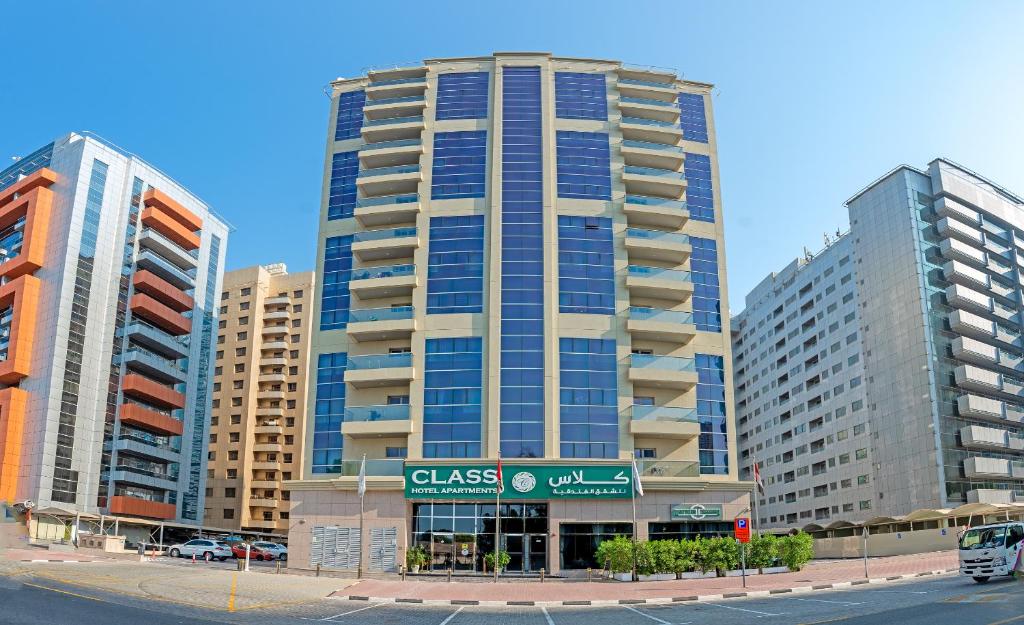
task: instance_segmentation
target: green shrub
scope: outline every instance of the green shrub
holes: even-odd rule
[[[647,541],[638,541],[635,545],[636,554],[637,572],[640,575],[650,575],[659,572],[657,559],[659,548],[655,546],[653,542]]]
[[[498,550],[498,568],[502,570],[508,565],[511,559],[510,555],[505,550]],[[485,554],[484,559],[485,564],[489,570],[494,571],[495,569],[495,553],[492,551]]]
[[[653,563],[653,572],[658,573],[677,573],[677,560],[680,549],[680,545],[679,541],[673,540],[656,540],[647,543]]]
[[[813,540],[811,536],[804,532],[800,532],[782,537],[779,541],[778,548],[779,557],[786,566],[792,571],[799,571],[809,561],[814,557]]]
[[[724,576],[726,571],[737,568],[739,561],[739,550],[737,541],[731,537],[723,537],[705,538],[698,536],[694,541],[694,564],[703,573],[714,571],[718,577]]]
[[[599,545],[595,555],[600,567],[609,567],[612,573],[618,573],[631,572],[633,565],[633,541],[625,536],[618,536],[611,540],[602,541]]]
[[[424,548],[417,546],[413,546],[406,551],[406,566],[410,569],[417,566],[421,567],[426,566],[429,560],[427,553]]]
[[[761,569],[772,566],[775,561],[779,556],[779,539],[774,535],[769,533],[752,535],[750,542],[747,546],[746,559],[748,568]]]

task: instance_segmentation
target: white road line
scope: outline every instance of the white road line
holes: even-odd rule
[[[669,622],[661,619],[649,614],[647,614],[628,605],[621,605],[621,607],[652,620],[662,625],[672,625]]]
[[[886,590],[864,589],[872,593],[879,593],[902,594],[928,594],[933,591],[906,591]]]
[[[364,607],[340,614],[329,617],[327,617],[317,620],[326,621],[330,621],[336,618],[352,614],[384,605],[385,603],[376,604]]]
[[[811,602],[831,604],[846,605],[862,605],[862,602],[857,602],[835,601],[819,599],[810,599],[798,598],[794,597],[790,598],[796,601]]]
[[[446,625],[456,616],[465,609],[464,605],[457,610],[442,621],[439,625]]]
[[[546,607],[542,606],[541,609],[542,612],[548,625],[554,625],[554,622],[552,618],[548,612]]]
[[[778,613],[770,613],[753,610],[718,604],[708,603],[704,603],[704,605],[739,611],[756,614],[760,616],[781,616],[784,614]]]

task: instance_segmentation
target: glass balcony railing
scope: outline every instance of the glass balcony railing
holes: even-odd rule
[[[399,420],[408,420],[410,417],[410,406],[406,404],[392,405],[356,406],[345,408],[344,418],[344,422],[390,421]]]
[[[349,323],[412,319],[414,315],[414,308],[411,306],[395,306],[397,307],[362,309],[354,309],[349,311]]]
[[[128,441],[142,444],[151,447],[175,453],[180,453],[181,449],[180,442],[174,443],[169,442],[166,438],[159,437],[146,433],[133,431],[131,434],[120,434],[116,439],[120,441]]]
[[[368,86],[369,88],[383,86],[402,84],[409,84],[422,82],[426,82],[426,76],[417,76],[419,77],[404,78],[370,82]]]
[[[660,356],[647,354],[630,354],[630,367],[635,368],[655,369],[682,372],[690,372],[695,371],[695,359],[684,357]]]
[[[137,257],[137,264],[142,268],[149,270],[182,289],[192,289],[195,285],[195,269],[184,271],[152,251],[147,249],[141,249]]]
[[[637,465],[638,471],[642,477],[678,478],[687,477],[700,477],[700,466],[698,461],[675,461],[644,459],[637,459]]]
[[[628,165],[624,167],[624,172],[628,174],[632,174],[659,177],[676,179],[681,180],[685,180],[685,173],[663,169],[647,167],[631,166]]]
[[[420,171],[420,166],[417,164],[413,165],[403,165],[388,167],[383,167],[364,170],[359,171],[358,178],[365,178],[396,174],[409,173],[415,173]]]
[[[626,204],[642,205],[685,210],[687,207],[685,202],[660,198],[636,195],[627,195],[625,199]]]
[[[683,147],[664,144],[660,143],[634,140],[622,140],[622,146],[626,147],[655,150],[683,154],[685,151]]]
[[[689,238],[686,234],[636,228],[628,228],[626,232],[627,237],[681,244],[689,244]]]
[[[693,324],[693,313],[686,311],[674,311],[645,307],[630,307],[629,314],[630,319],[682,324]]]
[[[394,459],[366,459],[366,474],[370,476],[399,476],[403,475],[404,467],[404,459],[398,458]],[[346,476],[358,476],[361,466],[361,460],[349,460],[341,462],[341,475]]]
[[[634,79],[619,79],[617,84],[624,85],[644,86],[653,87],[671,89],[675,86],[671,83],[649,81]]]
[[[422,122],[424,118],[421,116],[407,116],[405,117],[400,117],[386,118],[377,120],[367,121],[363,124],[363,127],[369,127],[394,124],[407,123]]]
[[[680,129],[677,123],[664,121],[623,116],[620,123],[627,124],[635,124],[653,126],[675,129]]]
[[[351,280],[359,280],[398,277],[412,275],[415,273],[415,266],[410,263],[405,265],[397,265],[362,268],[352,270]]]
[[[177,481],[179,476],[178,470],[170,471],[163,471],[152,468],[146,465],[136,464],[125,464],[123,460],[115,466],[115,471],[121,471],[138,475],[159,479],[173,481]]]
[[[422,145],[422,141],[419,139],[402,139],[404,140],[385,141],[367,144],[360,148],[361,152],[373,151],[383,149]]]
[[[198,260],[199,254],[199,249],[194,249],[190,250],[183,247],[157,231],[150,228],[144,228],[140,234],[140,237],[148,237],[160,242],[167,247],[187,256],[194,260]]]
[[[628,268],[628,275],[633,276],[647,278],[653,278],[683,282],[691,282],[691,274],[687,271],[669,269],[645,266],[630,265]]]
[[[412,203],[416,203],[420,200],[418,194],[403,194],[399,195],[393,195],[369,198],[359,198],[356,202],[356,207],[365,207],[387,205]]]
[[[406,367],[412,367],[412,354],[408,352],[401,353],[375,354],[348,357],[347,370],[361,370],[391,368]]]
[[[677,104],[675,101],[668,101],[649,98],[628,97],[624,96],[620,98],[620,102],[630,104],[636,104],[669,107],[673,107]]]
[[[409,103],[420,102],[425,102],[425,98],[424,95],[415,95],[411,96],[366,100],[364,104],[364,108],[375,106],[409,102]]]
[[[634,405],[632,408],[632,420],[682,422],[697,422],[697,413],[695,408],[652,406]]]
[[[395,238],[414,237],[418,234],[416,227],[406,227],[400,228],[376,230],[358,232],[353,235],[353,242],[358,242],[380,240]]]

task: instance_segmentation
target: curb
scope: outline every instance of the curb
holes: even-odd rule
[[[538,601],[497,601],[454,599],[450,600],[411,598],[377,597],[358,595],[331,595],[336,599],[364,602],[406,604],[457,606],[503,607],[521,607],[525,606],[546,607],[578,607],[582,606],[599,607],[648,604],[652,605],[705,602],[741,598],[759,598],[789,594],[798,594],[830,590],[843,589],[869,584],[876,585],[930,576],[945,575],[959,572],[958,568],[936,570],[877,578],[863,579],[825,584],[765,590],[734,592],[726,592],[718,594],[685,596],[641,599]]]
[[[112,562],[115,560],[80,560],[58,559],[21,559],[16,562],[29,563],[75,563]]]

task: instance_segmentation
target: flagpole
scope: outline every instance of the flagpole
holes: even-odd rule
[[[752,492],[752,497],[753,529],[755,534],[759,535],[759,531],[758,498],[759,491],[760,487],[758,482],[759,472],[759,468],[757,464],[756,455],[752,455],[753,468],[752,473],[755,480],[755,487]]]
[[[637,560],[637,529],[636,506],[636,493],[640,478],[639,470],[634,456],[631,465],[631,495],[632,517],[632,536],[633,540],[632,551],[632,581],[638,581]],[[641,487],[641,496],[643,496],[643,492]]]
[[[496,490],[496,505],[495,528],[495,540],[493,574],[494,582],[498,582],[499,555],[500,537],[500,499],[501,489],[499,486]]]
[[[360,507],[359,518],[359,531],[360,535],[359,546],[359,558],[358,563],[357,578],[361,579],[363,574],[364,532],[364,508],[365,486],[365,469],[366,455],[364,454],[362,460],[361,470],[357,485],[357,489],[359,494]]]

